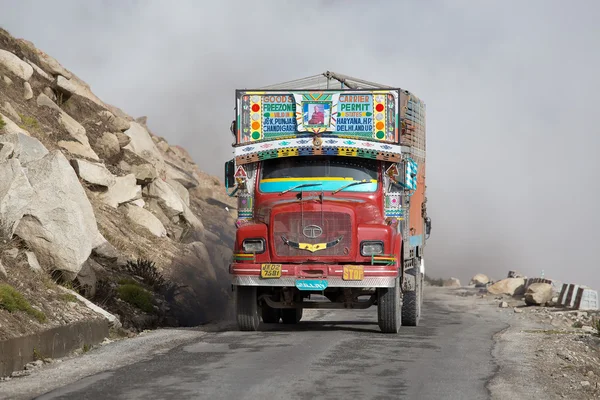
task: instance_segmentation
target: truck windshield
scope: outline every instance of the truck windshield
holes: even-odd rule
[[[282,192],[287,190],[294,191],[309,190],[322,191],[335,191],[353,182],[365,180],[369,183],[349,186],[343,189],[344,192],[373,192],[377,190],[378,160],[364,159],[355,157],[333,156],[312,156],[310,157],[295,157],[271,159],[262,161],[262,169],[259,187],[260,191],[266,193]],[[304,184],[315,184],[315,186],[292,188]]]

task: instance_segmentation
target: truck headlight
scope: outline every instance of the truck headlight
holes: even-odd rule
[[[252,239],[248,239],[244,240],[242,245],[243,247],[244,252],[249,253],[263,253],[265,250],[265,240],[261,238],[254,238]]]
[[[370,256],[374,255],[383,254],[384,248],[383,242],[381,241],[365,241],[361,242],[361,255],[364,256]]]

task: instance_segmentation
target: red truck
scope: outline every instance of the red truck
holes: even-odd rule
[[[238,203],[234,254],[230,269],[235,297],[238,328],[244,331],[257,331],[262,323],[298,324],[306,308],[363,309],[376,305],[378,324],[383,333],[398,333],[401,325],[417,326],[421,315],[425,244],[430,234],[431,220],[427,216],[425,174],[425,105],[419,98],[405,90],[329,72],[323,74],[261,89],[236,91],[236,117],[231,126],[235,157],[225,163],[225,178],[228,195],[237,197]]]

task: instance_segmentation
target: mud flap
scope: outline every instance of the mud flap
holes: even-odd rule
[[[416,287],[415,275],[404,273],[402,279],[402,291],[405,292],[411,291],[415,291]]]

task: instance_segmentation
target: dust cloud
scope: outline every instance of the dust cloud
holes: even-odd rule
[[[173,143],[185,146],[204,170],[220,177],[224,161],[230,158],[232,138],[227,128],[234,117],[234,89],[257,87],[316,74],[329,70],[412,90],[428,104],[428,210],[434,224],[427,252],[427,270],[433,276],[458,276],[463,282],[479,271],[499,279],[511,268],[531,276],[539,275],[600,288],[597,226],[600,220],[596,205],[600,191],[599,130],[596,120],[600,82],[599,24],[600,2],[526,1],[479,2],[454,0],[425,2],[359,1],[223,1],[219,2],[177,1],[0,1],[0,24],[14,35],[30,40],[90,84],[97,96],[135,116],[147,115],[150,128]]]

